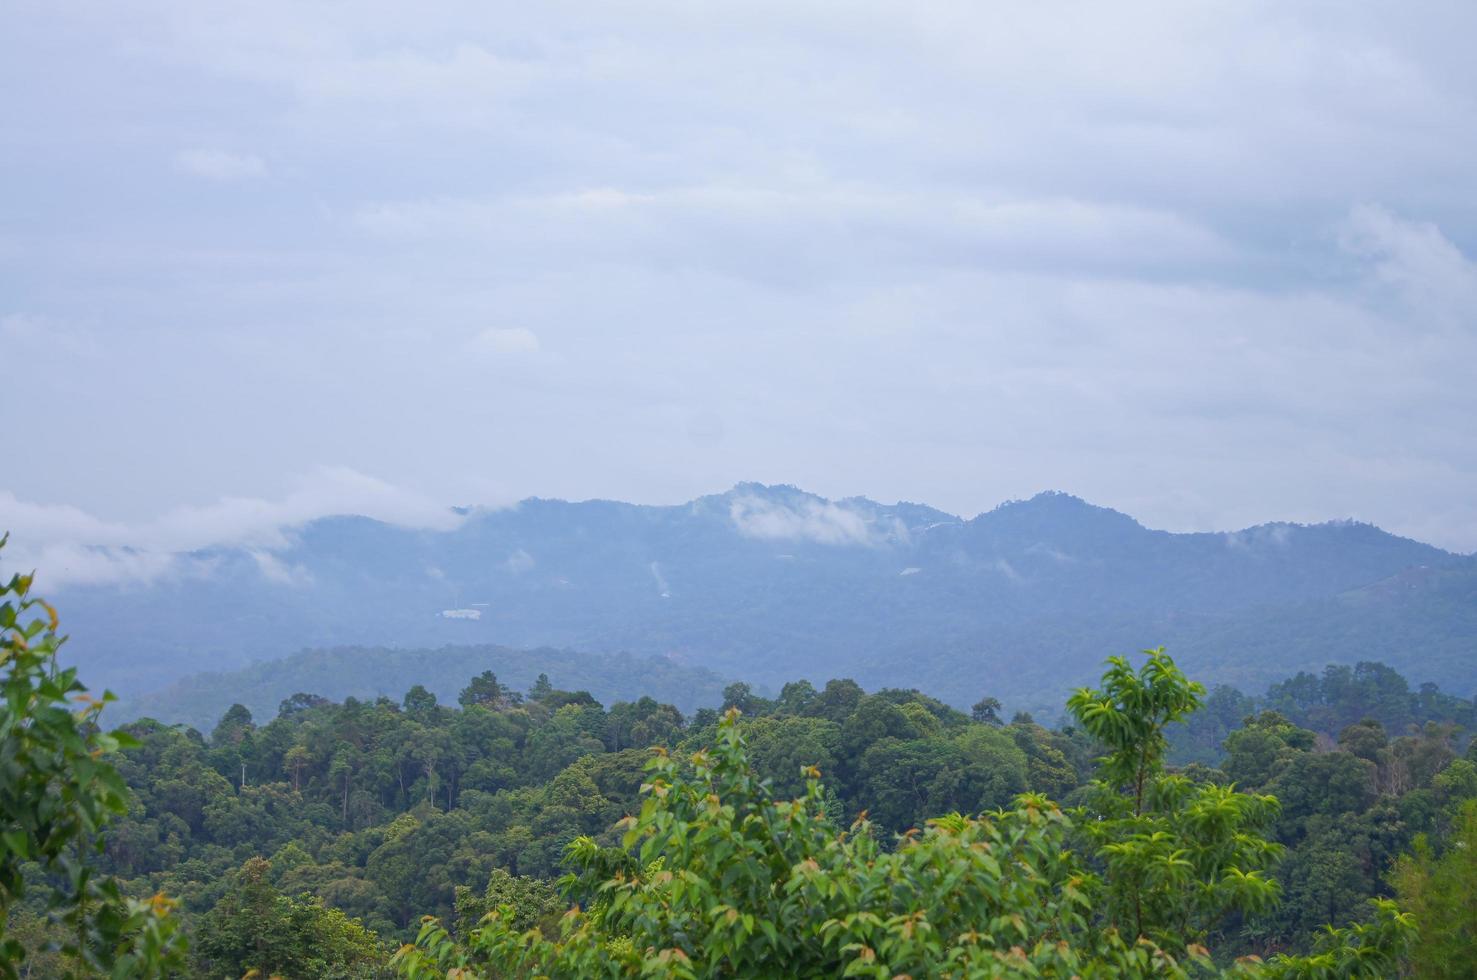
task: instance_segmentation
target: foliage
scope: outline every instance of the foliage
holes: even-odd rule
[[[528,688],[542,671],[559,678],[573,678],[607,702],[635,700],[645,694],[688,711],[702,704],[716,704],[723,686],[719,676],[703,668],[682,665],[667,658],[596,654],[554,648],[519,649],[485,644],[432,648],[414,646],[425,641],[418,632],[403,647],[361,646],[306,650],[281,659],[259,660],[259,651],[282,648],[281,637],[253,651],[252,662],[235,670],[197,674],[198,656],[192,653],[190,663],[146,686],[132,675],[133,690],[125,690],[117,707],[125,718],[151,717],[209,730],[233,703],[240,703],[260,719],[271,720],[282,700],[299,691],[310,691],[342,701],[351,697],[372,703],[381,695],[398,696],[419,682],[446,704],[456,704],[470,677],[492,670],[503,693]],[[108,666],[87,661],[89,671]]]
[[[1095,889],[1089,931],[1145,937],[1183,964],[1194,945],[1210,946],[1222,967],[1251,954],[1287,969],[1319,955],[1323,922],[1349,922],[1345,942],[1388,948],[1369,901],[1392,895],[1384,875],[1420,831],[1438,840],[1454,825],[1461,801],[1477,795],[1477,764],[1458,756],[1463,736],[1443,723],[1395,737],[1368,723],[1351,726],[1338,743],[1267,711],[1228,731],[1222,771],[1199,764],[1176,770],[1159,738],[1198,714],[1167,720],[1201,696],[1166,659],[1150,672],[1111,670],[1095,702],[1125,713],[1133,703],[1158,704],[1154,722],[1130,729],[1116,751],[1081,722],[1052,731],[1018,712],[1007,726],[974,719],[914,690],[885,689],[869,693],[851,680],[788,684],[774,699],[738,687],[729,692],[762,713],[742,721],[745,757],[774,805],[808,798],[811,766],[825,775],[813,812],[833,828],[848,827],[860,811],[880,854],[892,855],[927,838],[938,814],[1013,811],[1017,793],[1066,801],[1064,840]],[[410,939],[427,913],[447,923],[446,942],[470,955],[469,937],[485,913],[510,903],[514,933],[536,929],[544,942],[562,945],[561,899],[551,884],[574,841],[587,884],[642,872],[637,856],[622,850],[622,818],[643,808],[644,765],[657,747],[684,761],[719,740],[721,718],[709,710],[688,718],[651,696],[604,707],[586,692],[561,690],[544,676],[524,697],[485,675],[470,684],[427,683],[410,697],[334,703],[307,693],[288,699],[279,716],[260,724],[240,705],[228,710],[209,736],[144,721],[129,727],[139,744],[114,757],[133,794],[127,817],[111,826],[99,869],[124,876],[130,893],[175,893],[194,932],[228,894],[244,861],[268,858],[270,886],[299,905],[315,899],[381,936]],[[574,895],[586,914],[598,918],[606,894],[593,886]],[[1091,780],[1095,757],[1106,756],[1121,781]],[[1277,849],[1281,903],[1265,903]],[[448,688],[470,692],[466,706],[427,696]],[[855,870],[832,855],[830,866],[843,881]]]
[[[516,931],[521,933],[536,927],[549,937],[557,933],[557,921],[566,908],[557,888],[549,882],[528,876],[514,876],[501,868],[493,869],[483,894],[477,895],[468,887],[457,888],[455,905],[458,935],[469,935],[489,912],[507,908],[507,924]]]
[[[1278,955],[1257,972],[1275,980],[1385,980],[1402,974],[1407,954],[1415,944],[1417,930],[1412,914],[1401,911],[1394,901],[1371,899],[1374,914],[1370,920],[1341,928],[1329,926],[1320,932],[1310,954],[1301,956]]]
[[[328,909],[309,895],[298,901],[280,894],[270,881],[271,862],[252,857],[231,878],[228,890],[210,911],[201,917],[193,949],[194,970],[198,975],[239,977],[255,971],[255,975],[330,980],[368,980],[385,975],[386,954],[374,933],[336,909]]]
[[[1391,874],[1402,906],[1410,911],[1420,928],[1420,940],[1412,954],[1412,975],[1423,980],[1453,980],[1477,976],[1477,948],[1473,941],[1477,932],[1477,799],[1466,801],[1460,808],[1455,826],[1442,843],[1441,853],[1424,834],[1416,839],[1413,853],[1400,858]]]
[[[1404,677],[1383,663],[1362,661],[1352,666],[1330,663],[1320,677],[1304,671],[1271,687],[1263,700],[1268,707],[1279,712],[1301,726],[1332,734],[1365,720],[1374,720],[1388,731],[1403,732],[1412,725],[1422,725],[1430,721],[1454,723],[1470,728],[1477,720],[1473,702],[1442,693],[1435,684],[1425,683],[1413,692]]]
[[[115,879],[97,874],[87,855],[101,850],[101,831],[127,808],[127,789],[108,758],[134,742],[121,732],[105,733],[97,727],[98,716],[111,697],[91,699],[72,668],[59,671],[55,656],[64,639],[57,635],[58,615],[47,602],[31,595],[32,576],[16,574],[0,587],[0,686],[4,702],[0,709],[0,976],[14,977],[29,951],[16,935],[6,935],[12,912],[33,883],[45,892],[48,911],[59,927],[48,934],[60,940],[62,970],[91,975],[158,976],[179,960],[181,946],[169,900],[160,894],[145,902],[126,897]],[[1,550],[8,536],[0,536]]]
[[[862,819],[842,833],[827,819],[817,771],[810,770],[802,798],[777,802],[750,768],[736,708],[720,722],[716,743],[683,764],[663,754],[654,760],[641,813],[628,821],[624,842],[633,852],[604,850],[585,838],[572,844],[566,888],[589,904],[569,911],[557,941],[514,927],[511,906],[498,910],[460,948],[434,919],[427,922],[416,945],[403,948],[395,960],[404,976],[536,975],[554,977],[639,976],[1066,976],[1182,975],[1208,963],[1198,950],[1181,963],[1148,942],[1126,944],[1114,930],[1093,929],[1090,913],[1096,883],[1066,847],[1072,823],[1061,810],[1040,796],[1023,796],[1014,808],[971,818],[955,814],[931,821],[921,834],[907,834],[892,851],[882,847],[871,824]]]
[[[1147,651],[1147,660],[1136,673],[1125,658],[1111,657],[1101,690],[1081,689],[1067,703],[1080,725],[1110,750],[1099,762],[1100,778],[1091,786],[1090,805],[1081,826],[1106,869],[1105,917],[1125,934],[1149,939],[1172,951],[1203,941],[1230,911],[1253,915],[1268,909],[1278,900],[1278,885],[1265,874],[1282,850],[1263,836],[1279,809],[1275,797],[1237,792],[1230,786],[1196,783],[1183,775],[1166,775],[1161,764],[1167,745],[1165,727],[1189,714],[1199,705],[1203,686],[1189,681],[1162,649]]]
[[[1069,815],[1040,794],[1024,794],[1007,810],[939,817],[885,845],[865,815],[843,832],[829,816],[817,769],[807,768],[802,796],[778,801],[753,768],[736,707],[718,723],[713,744],[681,763],[663,751],[651,762],[640,814],[625,821],[621,848],[580,837],[568,848],[564,889],[575,902],[556,937],[520,926],[511,903],[493,911],[461,943],[430,916],[414,944],[403,947],[394,962],[403,976],[852,976],[1063,977],[1180,976],[1221,971],[1201,941],[1229,914],[1263,912],[1277,901],[1277,885],[1263,874],[1281,849],[1260,835],[1277,813],[1276,799],[1163,772],[1164,727],[1194,709],[1200,692],[1162,651],[1153,651],[1137,673],[1122,659],[1111,660],[1102,691],[1081,691],[1072,700],[1073,713],[1108,747],[1088,805]],[[1228,968],[1235,975],[1288,977],[1375,976],[1394,967],[1411,939],[1410,917],[1381,902],[1373,921],[1325,931],[1309,954],[1242,959]],[[867,726],[887,731],[896,721],[874,708]],[[867,752],[898,739],[884,732]]]

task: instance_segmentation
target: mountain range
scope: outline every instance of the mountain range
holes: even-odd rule
[[[266,671],[292,671],[297,650],[338,647],[426,649],[471,646],[630,654],[770,688],[798,678],[854,677],[865,686],[913,686],[963,706],[988,693],[1015,707],[1049,713],[1071,687],[1093,678],[1104,656],[1163,644],[1198,678],[1256,689],[1298,670],[1373,658],[1463,696],[1477,689],[1477,561],[1359,523],[1270,524],[1224,533],[1174,533],[1146,528],[1127,515],[1052,491],[965,519],[920,504],[826,499],[795,488],[751,483],[675,506],[531,499],[503,509],[466,509],[452,531],[415,530],[347,515],[316,520],[288,532],[285,546],[214,548],[179,556],[167,574],[126,586],[73,586],[55,594],[72,638],[65,650],[91,684],[137,700],[199,672]],[[316,684],[366,689],[351,657]],[[580,676],[553,677],[563,687],[581,687]],[[179,697],[162,703],[177,714]]]

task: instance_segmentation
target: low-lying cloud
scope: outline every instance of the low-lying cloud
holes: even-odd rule
[[[0,531],[9,530],[12,536],[0,559],[10,569],[36,569],[42,587],[146,582],[167,574],[204,573],[209,563],[187,555],[191,552],[221,545],[246,548],[264,577],[284,584],[301,584],[309,580],[304,569],[285,564],[273,553],[290,546],[294,529],[316,518],[331,515],[365,516],[394,525],[451,531],[464,519],[452,510],[383,480],[343,467],[324,467],[298,480],[293,490],[280,499],[229,497],[210,505],[176,508],[151,521],[132,523],[104,521],[75,506],[31,503],[0,489]]]
[[[778,501],[746,494],[730,502],[729,516],[736,529],[745,536],[771,540],[809,541],[830,545],[877,545],[907,532],[899,525],[882,526],[862,513],[842,504],[811,498],[802,498],[790,501]]]

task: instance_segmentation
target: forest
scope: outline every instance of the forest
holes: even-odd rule
[[[289,696],[269,720],[235,705],[207,732],[141,720],[104,732],[105,699],[90,699],[73,669],[57,670],[58,616],[15,575],[3,595],[5,717],[0,892],[8,975],[375,976],[1199,976],[1473,976],[1477,961],[1465,940],[1477,894],[1477,754],[1473,704],[1372,662],[1296,676],[1253,698],[1226,686],[1205,692],[1161,650],[1109,660],[1099,686],[1072,694],[1064,723],[1051,729],[1003,708],[981,676],[979,700],[967,714],[914,689],[865,690],[850,679],[789,683],[771,699],[738,682],[722,690],[722,704],[687,715],[648,696],[607,706],[542,676],[526,691],[511,690],[489,671],[467,679],[453,705],[417,684],[396,701]]]

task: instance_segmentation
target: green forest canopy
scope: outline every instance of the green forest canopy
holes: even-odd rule
[[[418,684],[397,702],[288,697],[265,725],[233,707],[209,734],[141,720],[117,735],[111,768],[121,777],[118,813],[95,824],[101,851],[85,861],[93,881],[116,883],[119,907],[137,918],[155,894],[169,930],[135,919],[99,957],[129,955],[131,936],[157,935],[163,961],[188,939],[194,974],[237,977],[250,968],[292,976],[382,976],[394,945],[420,936],[394,967],[407,974],[464,962],[471,975],[520,963],[557,975],[690,969],[694,974],[788,972],[994,976],[1027,970],[1087,975],[1236,969],[1274,975],[1385,975],[1396,956],[1419,975],[1452,975],[1407,941],[1411,918],[1383,899],[1409,904],[1432,937],[1460,935],[1470,890],[1458,859],[1472,834],[1477,771],[1466,743],[1471,705],[1428,688],[1413,692],[1376,664],[1280,684],[1222,737],[1215,759],[1169,768],[1169,732],[1206,737],[1200,703],[1233,700],[1222,690],[1207,697],[1157,651],[1140,668],[1114,660],[1099,689],[1074,696],[1072,723],[1052,731],[1021,715],[1006,723],[988,696],[966,715],[916,691],[795,682],[768,700],[739,683],[724,691],[726,714],[701,710],[690,718],[651,697],[605,706],[539,678],[525,694],[484,673],[469,680],[452,707]],[[41,963],[67,931],[37,890],[7,892],[8,934]],[[1374,717],[1346,724],[1331,737],[1267,706],[1275,702],[1306,723],[1339,724],[1373,691],[1393,730]],[[12,654],[4,664],[10,684],[30,675],[37,695],[11,702],[8,728],[42,706],[40,681]],[[43,884],[52,876],[15,846],[10,825],[1,839],[24,879]],[[35,650],[58,640],[45,620],[26,637]],[[1464,963],[1454,940],[1438,945],[1447,966]]]

